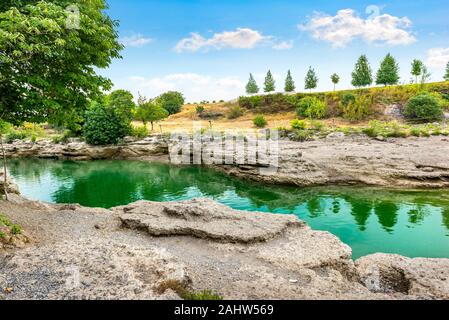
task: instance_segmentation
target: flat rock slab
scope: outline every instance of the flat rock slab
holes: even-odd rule
[[[368,289],[374,292],[394,293],[397,292],[417,298],[432,299],[438,299],[449,300],[449,259],[409,258],[397,255],[389,254],[373,254],[359,259],[355,262],[357,270],[362,280]]]
[[[258,212],[250,212],[235,210],[209,199],[194,199],[189,201],[161,203],[157,202],[141,201],[125,206],[115,208],[114,211],[119,212],[119,216],[123,226],[129,228],[146,230],[150,235],[157,236],[185,235],[225,242],[238,243],[250,243],[266,241],[280,235],[290,226],[305,227],[305,223],[299,220],[293,215],[277,215]]]
[[[122,244],[116,242],[98,239],[68,241],[49,246],[33,247],[10,254],[0,254],[0,299],[31,299],[35,300],[88,299],[138,299],[179,299],[178,295],[171,290],[158,291],[160,287],[166,283],[175,281],[182,285],[188,286],[189,279],[183,265],[163,249],[139,247]]]

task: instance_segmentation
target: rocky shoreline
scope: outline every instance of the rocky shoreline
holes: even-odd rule
[[[426,138],[394,138],[383,140],[372,139],[365,136],[348,136],[333,134],[325,138],[314,141],[298,142],[280,139],[278,165],[275,171],[264,171],[266,164],[258,162],[253,164],[214,164],[208,165],[236,177],[271,184],[278,184],[302,186],[333,185],[361,185],[409,188],[442,188],[449,187],[449,138],[437,136]],[[180,148],[178,141],[173,141],[161,135],[155,135],[138,141],[129,138],[123,145],[94,147],[76,140],[65,144],[55,144],[48,140],[39,141],[35,143],[19,141],[5,145],[7,157],[28,157],[73,160],[123,159],[170,162],[171,149]],[[207,149],[207,145],[203,143],[203,148]]]
[[[449,299],[449,259],[411,259],[395,255],[377,254],[364,257],[354,262],[351,258],[351,249],[330,233],[313,230],[294,216],[236,211],[208,199],[197,199],[181,202],[161,203],[142,201],[108,210],[82,207],[78,205],[56,205],[27,200],[13,194],[11,202],[0,202],[0,210],[7,213],[12,220],[23,225],[33,242],[22,249],[0,251],[0,299],[180,299],[180,289],[189,291],[212,290],[227,299]]]

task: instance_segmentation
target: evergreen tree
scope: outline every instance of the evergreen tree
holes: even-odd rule
[[[415,59],[414,59],[412,63],[412,69],[411,73],[414,77],[415,75],[416,83],[418,83],[418,77],[422,74],[423,62],[419,60]]]
[[[334,91],[335,91],[337,83],[338,84],[340,80],[340,79],[339,75],[335,73],[331,75],[331,80],[334,85]]]
[[[356,87],[363,87],[371,85],[373,81],[372,75],[372,71],[367,58],[366,55],[362,55],[358,60],[358,61],[355,66],[355,68],[352,74],[352,85]]]
[[[311,90],[316,88],[318,83],[318,79],[316,74],[313,68],[311,67],[310,66],[305,79],[305,89],[310,89],[310,93],[311,91]]]
[[[288,70],[288,73],[285,82],[285,92],[291,92],[295,91],[295,84],[293,79],[292,78],[290,70]]]
[[[398,64],[394,58],[391,54],[387,54],[387,55],[381,63],[381,64],[376,76],[376,84],[379,85],[383,84],[384,85],[394,85],[398,83],[399,81],[399,68]]]
[[[249,94],[255,94],[259,92],[259,87],[258,87],[256,82],[252,74],[250,72],[250,77],[248,82],[246,86],[246,93]]]
[[[275,83],[274,79],[270,70],[269,70],[266,76],[264,84],[264,92],[270,92],[275,91]]]
[[[445,72],[444,80],[449,81],[449,63],[448,61],[446,68],[446,74]]]

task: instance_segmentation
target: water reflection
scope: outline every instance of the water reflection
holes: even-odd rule
[[[143,162],[121,161],[76,162],[44,160],[10,160],[9,169],[25,196],[35,199],[60,203],[79,203],[86,206],[106,208],[129,203],[141,199],[160,201],[180,200],[195,197],[208,196],[237,209],[254,210],[296,214],[315,228],[333,232],[349,244],[358,252],[369,252],[378,246],[388,252],[392,251],[399,253],[396,249],[398,243],[404,242],[404,250],[412,251],[410,241],[417,241],[416,237],[424,237],[438,243],[436,256],[449,256],[449,197],[446,191],[395,191],[367,188],[297,188],[273,186],[265,186],[238,180],[216,172],[199,167],[173,166],[162,164],[151,164]],[[419,253],[421,244],[415,249]],[[394,240],[394,244],[388,243]]]

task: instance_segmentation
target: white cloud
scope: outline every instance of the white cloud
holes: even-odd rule
[[[293,44],[294,44],[293,40],[288,40],[290,41],[282,41],[278,43],[274,44],[272,48],[276,50],[288,50],[292,48],[293,48]]]
[[[224,48],[245,49],[250,49],[267,40],[272,38],[268,36],[265,36],[258,31],[247,28],[238,28],[234,31],[225,31],[221,33],[216,33],[210,38],[205,38],[197,33],[191,33],[189,38],[184,38],[178,42],[175,48],[176,52],[191,51],[197,51],[201,49],[206,50],[212,48],[219,50]]]
[[[127,47],[141,47],[152,42],[154,40],[153,39],[146,37],[140,34],[137,34],[132,36],[126,37],[124,37],[120,39],[120,42]]]
[[[161,77],[147,79],[140,76],[129,77],[130,83],[130,90],[137,96],[138,92],[148,97],[155,97],[164,92],[171,90],[176,90],[182,92],[188,101],[193,102],[198,102],[204,100],[228,100],[236,98],[244,93],[245,84],[240,79],[233,77],[214,78],[209,76],[193,73],[179,73],[177,74],[171,74]]]
[[[369,43],[382,43],[392,45],[407,45],[415,42],[417,38],[408,30],[413,23],[406,17],[399,18],[388,14],[375,15],[366,19],[359,17],[355,11],[351,9],[344,9],[338,11],[336,15],[332,16],[320,13],[315,13],[306,24],[298,25],[299,29],[305,31],[309,31],[313,38],[329,42],[335,47],[343,47],[356,38],[360,38]]]
[[[427,51],[427,65],[428,65],[433,68],[442,68],[446,66],[449,61],[449,48],[432,48]]]

